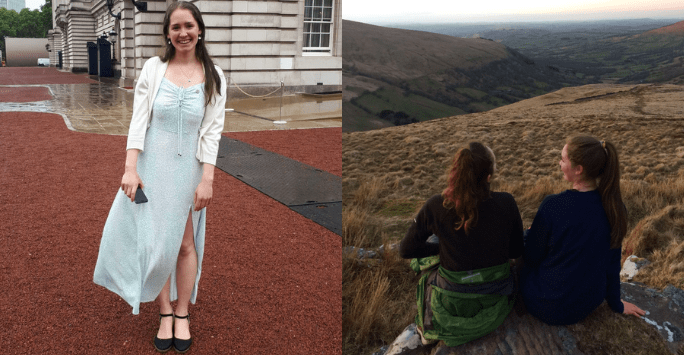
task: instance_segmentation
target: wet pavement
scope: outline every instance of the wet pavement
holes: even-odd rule
[[[226,131],[240,132],[245,131],[279,129],[321,128],[342,127],[342,93],[329,95],[319,95],[299,94],[280,97],[276,96],[265,98],[254,98],[235,100],[230,101],[228,106],[235,111],[226,113]],[[273,123],[283,120],[287,123]]]
[[[0,88],[21,87],[47,87],[53,97],[51,100],[32,102],[0,102],[0,112],[26,111],[56,113],[62,115],[68,128],[76,131],[102,134],[127,135],[131,117],[134,97],[133,90],[122,88],[130,84],[121,84],[117,79],[94,83],[80,84],[12,85],[0,85]],[[228,100],[224,132],[236,132],[287,129],[298,129],[342,127],[342,115],[341,94],[319,95],[296,94],[281,97],[279,96],[255,99]],[[285,121],[285,123],[273,123],[276,121]]]

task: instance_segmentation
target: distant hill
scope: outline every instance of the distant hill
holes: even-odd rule
[[[606,21],[586,24],[586,28],[564,23],[552,24],[521,24],[492,29],[488,29],[474,35],[485,38],[489,38],[513,48],[536,62],[573,72],[588,83],[594,82],[613,83],[661,83],[684,84],[684,69],[681,62],[684,57],[684,21],[675,23],[664,23],[660,21],[624,21],[617,22]]]
[[[463,69],[477,68],[496,60],[503,59],[509,56],[505,46],[494,42],[474,39],[467,39],[419,31],[388,28],[353,21],[343,20],[343,62],[343,66],[354,72],[372,74],[391,80],[400,80],[411,79],[457,67]]]
[[[673,35],[684,36],[684,21],[681,21],[674,24],[646,32],[645,34],[668,35]]]
[[[343,130],[347,132],[372,129],[468,113],[484,111],[556,90],[565,86],[581,84],[580,80],[561,72],[558,68],[541,65],[500,43],[485,39],[461,38],[426,32],[382,27],[351,21],[343,20],[343,80],[344,84],[343,109]]]

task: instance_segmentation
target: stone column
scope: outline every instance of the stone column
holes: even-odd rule
[[[55,67],[59,64],[58,61],[59,60],[58,55],[58,51],[62,50],[62,34],[60,28],[56,27],[55,29],[48,31],[48,42],[50,45],[50,50],[51,50],[49,54],[50,64],[51,67]]]
[[[55,9],[54,18],[55,27],[59,31],[55,34],[59,36],[59,37],[55,39],[55,42],[59,42],[59,49],[55,50],[56,66],[59,60],[58,56],[57,51],[62,50],[62,69],[67,68],[67,45],[66,47],[67,39],[66,35],[68,26],[67,16],[68,5],[64,4],[52,4]]]
[[[134,33],[134,18],[136,10],[131,1],[127,1],[123,3],[122,19],[119,22],[119,29],[118,57],[121,67],[121,72],[122,78],[133,80],[137,79],[135,68],[134,42],[135,38]]]
[[[96,41],[95,26],[95,19],[91,14],[90,9],[86,7],[84,3],[72,1],[66,14],[67,25],[66,36],[67,59],[68,67],[65,64],[65,68],[73,72],[88,72],[88,59],[86,42],[92,41]]]
[[[136,11],[134,17],[134,30],[135,34],[134,41],[135,78],[137,79],[144,64],[149,58],[163,54],[163,47],[164,49],[162,27],[163,21],[167,6],[166,1],[153,1],[147,0],[147,12],[140,12]]]

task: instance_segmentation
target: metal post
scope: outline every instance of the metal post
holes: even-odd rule
[[[281,80],[281,92],[280,109],[280,119],[282,122],[282,112],[283,98],[283,94],[284,88],[283,90],[284,84],[283,80]]]
[[[280,89],[281,93],[280,108],[280,118],[278,121],[274,121],[274,124],[284,124],[288,122],[282,120],[282,114],[283,96],[283,91],[284,83],[282,79],[281,80],[280,85],[281,83]]]

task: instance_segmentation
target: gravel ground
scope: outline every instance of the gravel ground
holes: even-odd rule
[[[142,304],[139,316],[131,315],[131,308],[116,295],[91,282],[103,227],[123,172],[126,137],[89,134],[69,131],[59,115],[28,112],[0,112],[0,149],[3,153],[0,168],[0,216],[1,265],[0,324],[5,353],[12,354],[135,354],[156,353],[151,343],[158,326],[158,309],[154,303]],[[207,239],[197,304],[191,306],[193,346],[191,354],[341,354],[341,238],[336,235],[217,169],[214,186],[214,200],[208,208]],[[231,136],[341,176],[341,129],[324,130],[259,132]],[[330,160],[313,156],[321,154],[321,147],[334,146],[335,158]],[[314,145],[315,149],[301,148],[321,139],[326,142]],[[5,73],[0,71],[0,84],[5,84]]]

